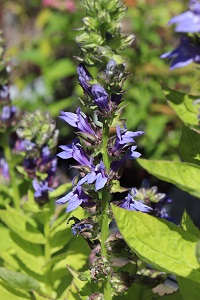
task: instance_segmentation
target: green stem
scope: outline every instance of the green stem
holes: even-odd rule
[[[108,256],[106,246],[106,241],[109,235],[109,220],[108,213],[110,198],[110,194],[106,187],[105,186],[102,190],[102,207],[101,228],[101,256],[108,260]],[[105,119],[103,126],[102,148],[102,151],[103,161],[107,171],[109,174],[110,166],[109,156],[108,154],[107,147],[109,136],[109,126]],[[111,300],[112,298],[112,292],[110,282],[110,273],[106,278],[104,284],[104,299],[107,300]]]
[[[12,153],[9,144],[9,133],[6,133],[3,138],[3,142],[2,145],[4,150],[4,154],[7,164],[8,162],[9,168],[9,172],[11,180],[12,191],[13,193],[12,197],[14,206],[17,210],[20,210],[20,199],[21,201],[19,187],[17,181],[17,179],[14,167],[12,157]]]

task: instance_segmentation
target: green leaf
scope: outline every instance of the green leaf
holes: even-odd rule
[[[177,279],[181,295],[182,295],[184,300],[199,300],[200,296],[200,284],[191,280],[177,276]]]
[[[182,300],[184,299],[180,293],[181,292],[177,291],[169,294],[167,294],[159,298],[161,300]]]
[[[160,299],[160,296],[152,291],[153,290],[146,287],[146,286],[134,283],[128,290],[123,293],[123,299],[124,300],[148,300],[153,300]],[[118,300],[122,299],[122,297],[118,296],[114,296],[113,299],[114,300]],[[133,296],[134,294],[134,298]]]
[[[56,61],[54,64],[45,69],[45,74],[44,74],[48,80],[53,81],[58,80],[67,76],[70,76],[75,74],[76,72],[76,70],[75,66],[70,59],[66,58]]]
[[[67,267],[69,271],[73,276],[73,283],[76,287],[79,292],[82,296],[86,296],[90,295],[95,292],[98,292],[98,285],[94,283],[94,282],[90,284],[87,280],[80,280],[80,276],[85,274],[85,279],[87,275],[90,277],[90,272],[89,270],[83,273],[79,272],[76,271],[68,266]]]
[[[194,224],[189,215],[188,215],[186,211],[184,211],[181,222],[181,228],[182,228],[189,233],[193,235],[198,239],[200,239],[200,231]]]
[[[27,292],[22,290],[19,290],[14,288],[8,284],[7,284],[1,280],[0,281],[0,296],[2,300],[19,300],[28,299],[32,299],[31,295]]]
[[[68,183],[66,183],[61,185],[53,191],[49,193],[49,197],[52,198],[58,197],[70,191],[72,187],[72,183],[70,182]]]
[[[197,97],[181,93],[170,89],[166,87],[163,87],[163,90],[166,97],[170,106],[172,107],[180,119],[187,125],[198,125],[199,121],[198,120],[198,110],[197,106],[193,104],[194,100],[198,98]]]
[[[195,251],[198,262],[200,263],[200,240],[198,240],[196,246],[196,251]]]
[[[0,248],[0,254],[5,251],[9,249],[12,244],[12,239],[11,241],[10,234],[8,228],[1,226],[0,229],[0,236],[4,238],[1,239]]]
[[[22,213],[15,210],[16,209],[9,208],[9,212],[8,210],[0,210],[0,218],[9,228],[12,231],[19,235],[23,239],[32,243],[44,244],[45,243],[45,239],[42,233],[38,232],[37,228],[33,221],[27,216]]]
[[[145,169],[151,174],[162,180],[169,182],[175,185],[181,189],[188,192],[189,193],[194,196],[200,198],[199,182],[200,174],[200,169],[197,165],[176,161],[162,161],[152,160],[138,159],[137,162]]]
[[[118,193],[116,192],[122,193],[128,190],[128,188],[121,187],[119,181],[117,180],[112,180],[111,191],[109,192],[114,193]]]
[[[187,162],[195,164],[200,165],[200,134],[196,131],[188,127],[184,127],[182,133],[179,148],[180,154],[183,160]]]
[[[200,283],[200,275],[199,266],[195,254],[195,250],[197,238],[177,226],[173,223],[162,219],[158,219],[150,215],[144,213],[126,210],[113,205],[112,206],[112,210],[119,229],[126,242],[133,251],[144,261],[153,265],[156,269],[183,277],[187,277],[192,280],[196,281]]]
[[[23,273],[8,270],[5,268],[0,267],[0,278],[9,284],[15,287],[25,290],[29,290],[33,289],[37,291],[40,291],[40,286],[38,282],[36,280],[29,276],[25,274],[21,274]]]
[[[16,234],[11,232],[11,237],[13,241],[13,250],[15,250],[15,257],[16,257],[22,262],[25,267],[26,268],[20,267],[31,274],[31,276],[38,278],[36,279],[42,278],[40,277],[44,275],[45,269],[44,271],[45,260],[43,254],[42,245],[39,245],[35,244],[25,241],[22,239]]]
[[[69,273],[66,267],[67,264],[70,268],[77,270],[77,271],[80,270],[86,265],[88,257],[90,251],[89,247],[85,241],[81,236],[77,236],[79,237],[72,237],[71,241],[67,246],[65,249],[65,254],[67,251],[67,255],[64,258],[60,260],[55,264],[54,265],[51,272],[52,280],[53,281],[58,280],[56,279],[64,277]]]

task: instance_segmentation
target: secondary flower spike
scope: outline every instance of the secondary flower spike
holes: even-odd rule
[[[191,33],[193,33],[200,32],[200,1],[192,0],[191,0],[189,6],[190,10],[187,11],[179,15],[172,18],[169,22],[169,24],[178,24],[175,29],[176,32]]]

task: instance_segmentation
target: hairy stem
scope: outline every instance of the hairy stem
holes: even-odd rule
[[[101,254],[104,258],[108,259],[107,251],[105,243],[108,237],[109,233],[109,220],[108,213],[110,198],[110,194],[106,187],[104,187],[102,191],[102,207],[101,228]],[[102,151],[103,161],[107,171],[108,173],[110,168],[110,163],[108,154],[107,149],[107,145],[109,137],[109,124],[108,124],[105,119],[103,126],[103,138]],[[108,300],[112,299],[112,294],[110,282],[110,275],[108,275],[105,280],[104,287],[104,300]]]

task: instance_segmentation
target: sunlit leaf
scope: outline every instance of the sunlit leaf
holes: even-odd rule
[[[12,231],[19,235],[23,239],[32,243],[36,243],[41,244],[45,243],[45,240],[43,234],[39,232],[34,224],[30,218],[22,213],[19,212],[13,209],[9,209],[9,211],[7,210],[0,210],[0,218],[9,228]]]
[[[165,272],[174,274],[183,277],[187,277],[192,280],[200,283],[200,275],[199,264],[195,255],[195,250],[197,239],[195,236],[190,234],[173,223],[162,219],[158,219],[150,215],[144,213],[126,210],[113,205],[111,206],[119,229],[122,235],[129,246],[142,260],[153,265],[157,269]]]
[[[200,167],[197,166],[193,164],[176,161],[162,161],[152,160],[138,159],[137,162],[145,169],[151,174],[155,176],[164,181],[170,182],[178,187],[183,190],[186,191],[194,196],[200,198],[199,182],[200,174]]]

